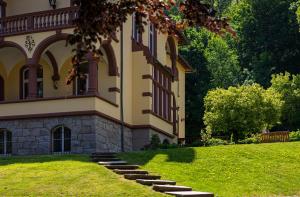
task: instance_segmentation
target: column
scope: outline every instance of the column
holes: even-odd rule
[[[88,94],[93,95],[97,95],[98,93],[98,66],[99,58],[94,56],[95,55],[91,52],[90,52],[86,55],[89,65],[89,69],[88,67],[89,72],[89,76],[88,80],[89,84],[88,90]]]

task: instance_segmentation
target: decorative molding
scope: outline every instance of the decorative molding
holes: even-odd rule
[[[152,110],[142,110],[142,114],[151,114],[152,112]]]
[[[81,111],[71,112],[53,113],[41,114],[29,115],[11,116],[7,116],[1,117],[0,115],[0,120],[15,120],[26,119],[30,119],[37,118],[35,119],[48,118],[60,117],[69,116],[98,116],[109,120],[115,123],[120,124],[121,124],[121,121],[117,119],[100,112],[93,110],[89,111]],[[125,122],[125,126],[131,129],[151,129],[162,134],[172,138],[175,138],[175,135],[171,134],[156,127],[151,125],[133,125],[126,123]]]
[[[23,103],[36,102],[45,101],[60,100],[73,99],[77,99],[86,98],[95,97],[115,107],[119,107],[119,105],[104,98],[97,94],[98,95],[84,95],[76,96],[58,97],[40,98],[32,98],[24,100],[8,101],[6,101],[0,102],[0,106],[2,104],[8,104]]]
[[[152,78],[153,80],[152,75],[151,75],[147,74],[149,75],[144,75],[143,74],[142,79],[151,79],[152,81]]]
[[[116,92],[120,93],[122,91],[118,88],[116,87],[112,87],[107,90],[110,92]]]
[[[144,97],[152,97],[153,96],[152,92],[145,92],[141,95]]]
[[[35,41],[31,35],[27,35],[29,36],[26,36],[25,41],[25,47],[28,51],[29,52],[31,53],[36,45],[35,42]]]

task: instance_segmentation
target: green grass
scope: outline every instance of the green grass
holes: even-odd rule
[[[124,159],[132,163],[143,165],[143,168],[155,173],[159,173],[165,179],[176,180],[178,184],[190,186],[197,190],[213,192],[218,196],[230,197],[245,196],[284,196],[295,195],[300,196],[300,142],[282,143],[249,145],[239,145],[176,149],[142,152],[122,154],[120,156]]]
[[[128,181],[106,169],[102,166],[89,162],[87,156],[78,156],[71,155],[67,156],[46,156],[24,157],[0,158],[0,196],[88,196],[115,197],[150,196],[163,196],[162,194],[154,192],[150,188],[139,185],[132,181]]]

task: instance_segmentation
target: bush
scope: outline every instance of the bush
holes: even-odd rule
[[[292,132],[291,131],[289,135],[290,137],[290,141],[300,141],[300,130],[297,131]]]
[[[221,133],[232,137],[234,142],[236,143],[240,140],[245,139],[246,136],[254,132],[258,133],[265,129],[270,129],[279,122],[281,114],[281,107],[283,103],[281,99],[282,95],[271,89],[266,90],[261,86],[257,84],[245,85],[237,87],[231,87],[227,89],[218,89],[209,91],[205,99],[205,109],[204,122],[207,130],[216,135]]]
[[[212,138],[207,141],[207,146],[214,146],[225,145],[229,145],[229,143],[225,140],[220,139],[216,138]]]
[[[161,141],[158,135],[156,134],[155,134],[151,136],[151,139],[149,147],[146,147],[146,149],[154,149],[152,150],[158,149],[161,143]]]
[[[243,140],[239,140],[239,142],[237,143],[242,144],[259,144],[261,141],[260,135],[252,135],[252,136]]]

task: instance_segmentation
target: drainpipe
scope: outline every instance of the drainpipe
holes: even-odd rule
[[[124,97],[123,92],[123,73],[124,59],[123,54],[124,50],[123,48],[124,44],[123,31],[123,24],[121,25],[121,29],[120,36],[121,34],[120,43],[121,41],[120,46],[120,59],[121,63],[120,64],[120,111],[121,129],[121,151],[123,152],[125,151],[124,146],[124,114],[123,97]]]

